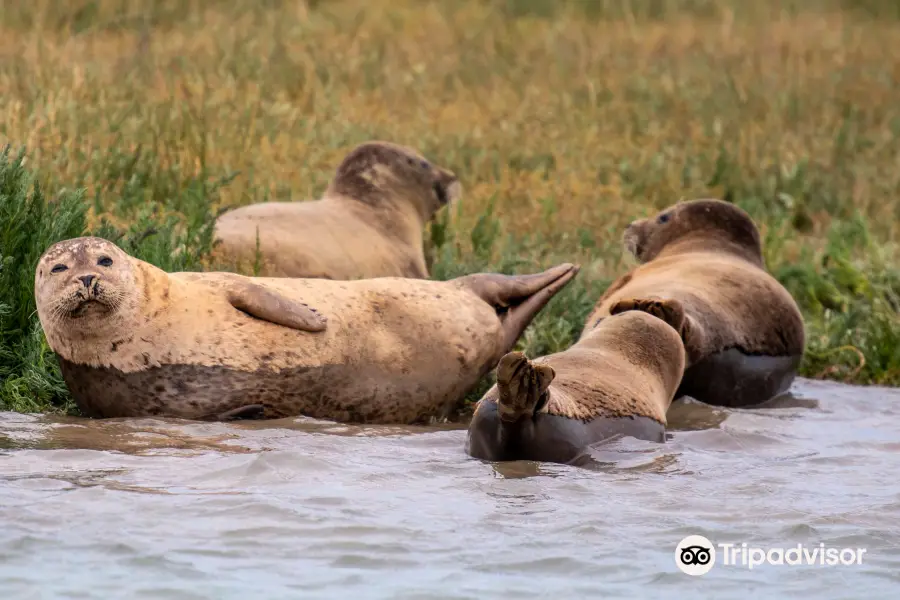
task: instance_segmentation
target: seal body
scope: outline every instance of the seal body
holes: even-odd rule
[[[536,275],[508,276],[481,273],[445,282],[388,278],[342,282],[312,279],[251,278],[229,273],[167,273],[127,255],[108,241],[82,238],[54,245],[37,266],[36,289],[39,316],[49,344],[59,358],[65,382],[84,414],[96,417],[168,416],[194,419],[277,418],[300,415],[345,422],[414,423],[444,416],[510,348],[534,316],[578,271],[573,265],[563,265]],[[100,256],[116,261],[109,269],[96,266]]]
[[[423,248],[423,229],[441,208],[461,196],[461,186],[454,172],[432,164],[411,148],[385,142],[368,142],[353,149],[343,161],[322,198],[303,202],[271,202],[248,205],[223,213],[216,221],[217,257],[241,271],[263,276],[344,280],[383,277],[425,278],[429,276]]]
[[[474,457],[493,461],[528,460],[576,464],[587,455],[591,445],[617,434],[658,442],[665,441],[666,415],[682,376],[685,362],[685,350],[678,332],[684,314],[670,309],[655,316],[643,311],[629,311],[605,318],[579,341],[564,351],[530,361],[517,351],[503,356],[497,368],[497,382],[479,402],[469,426],[466,449]]]
[[[656,303],[679,301],[686,314],[683,334],[687,353],[687,367],[676,397],[689,396],[712,405],[739,407],[762,403],[787,390],[795,377],[804,352],[805,339],[802,315],[790,294],[764,267],[759,232],[752,220],[743,210],[727,202],[703,199],[679,203],[651,218],[633,222],[624,233],[625,246],[643,264],[613,282],[588,318],[583,335],[589,335],[591,328],[600,318],[626,310],[641,310]]]

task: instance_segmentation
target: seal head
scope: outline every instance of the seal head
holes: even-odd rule
[[[351,151],[339,165],[325,196],[344,196],[375,206],[400,198],[414,206],[424,222],[431,220],[439,209],[454,202],[461,196],[462,188],[457,176],[451,171],[433,164],[412,148],[383,141],[371,141],[359,145]]]
[[[623,243],[628,252],[643,264],[661,255],[668,255],[690,251],[713,250],[720,252],[725,250],[738,255],[758,265],[762,265],[762,251],[759,230],[749,215],[734,204],[716,199],[701,199],[678,203],[660,212],[653,217],[634,221],[626,229],[623,236]]]
[[[37,307],[41,321],[53,325],[52,329],[63,329],[72,333],[95,334],[117,329],[127,324],[140,309],[142,296],[136,283],[139,277],[132,259],[115,245],[101,238],[80,237],[53,245],[40,257],[35,273],[35,290]]]

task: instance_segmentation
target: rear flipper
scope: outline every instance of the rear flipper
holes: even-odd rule
[[[498,414],[501,420],[506,423],[514,423],[523,418],[532,418],[549,400],[549,387],[555,376],[555,372],[549,365],[532,363],[522,352],[513,352],[505,355],[497,366]]]
[[[486,302],[493,306],[501,319],[504,335],[503,353],[509,352],[515,345],[518,339],[534,318],[559,291],[573,279],[580,268],[576,265],[565,263],[538,274],[522,275],[507,275],[488,273],[477,274],[460,277],[457,282],[470,290]]]

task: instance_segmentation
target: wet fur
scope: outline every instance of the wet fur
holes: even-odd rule
[[[497,368],[497,383],[480,400],[470,423],[466,447],[469,455],[488,460],[530,460],[569,463],[584,454],[589,446],[617,433],[655,441],[663,441],[667,411],[681,379],[685,362],[684,346],[677,332],[682,323],[683,313],[672,310],[665,312],[627,312],[606,318],[571,347],[562,352],[530,360],[518,351],[504,355]]]
[[[259,240],[260,276],[319,278],[342,280],[383,277],[429,278],[423,244],[423,229],[441,208],[459,198],[461,187],[454,173],[429,162],[413,149],[385,142],[368,142],[355,148],[342,162],[322,199],[300,202],[267,202],[242,207],[226,212],[217,219],[215,236],[219,242],[215,254],[218,259],[249,273],[256,261]]]
[[[794,300],[784,287],[765,270],[758,230],[749,215],[732,204],[716,200],[695,200],[674,205],[653,217],[631,223],[624,235],[624,244],[643,264],[613,283],[587,319],[583,335],[588,335],[599,319],[626,310],[641,310],[673,300],[679,301],[686,313],[683,331],[688,360],[684,383],[678,393],[715,405],[744,406],[762,403],[788,388],[804,351],[805,337],[802,316]],[[742,370],[743,357],[771,357],[771,373],[766,373],[765,360],[749,371]]]
[[[333,420],[390,423],[416,423],[446,414],[510,348],[533,317],[578,271],[573,265],[562,265],[538,275],[512,276],[476,274],[445,282],[389,278],[342,282],[312,279],[248,278],[228,273],[166,273],[149,264],[132,258],[108,242],[83,238],[51,247],[35,273],[38,311],[48,342],[61,359],[65,380],[81,410],[96,417],[158,415],[198,419],[251,415],[268,419],[302,414]],[[68,282],[47,274],[54,261],[67,257],[72,267],[65,275],[69,280],[92,266],[98,252],[115,253],[117,270],[100,283],[121,295],[120,308],[83,323],[54,317],[54,302],[70,293]],[[319,331],[303,331],[255,317],[233,306],[228,294],[236,278],[253,282],[288,302],[303,303],[322,316],[328,325]]]

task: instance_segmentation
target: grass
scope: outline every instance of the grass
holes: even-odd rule
[[[0,168],[0,410],[72,410],[38,325],[32,298],[34,261],[48,244],[87,231],[120,241],[131,253],[169,270],[209,268],[212,219],[224,207],[274,199],[304,199],[320,195],[338,162],[352,146],[371,137],[411,144],[461,176],[466,196],[454,210],[446,211],[425,235],[435,277],[444,279],[473,271],[525,272],[572,260],[583,265],[579,277],[537,317],[519,345],[532,355],[563,349],[578,335],[585,314],[610,281],[633,266],[619,245],[624,225],[681,199],[713,196],[729,199],[749,211],[764,232],[768,267],[795,295],[805,314],[810,341],[801,374],[862,384],[900,385],[900,272],[896,269],[900,179],[900,9],[891,0],[570,0],[376,0],[149,2],[139,8],[124,0],[39,0],[4,3],[0,23],[0,143],[12,146]]]

